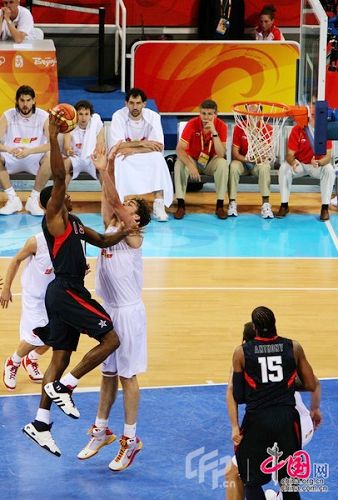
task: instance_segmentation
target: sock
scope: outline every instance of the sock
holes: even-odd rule
[[[11,185],[11,187],[5,190],[6,195],[7,193],[8,198],[12,198],[16,196],[16,193],[13,187]]]
[[[15,365],[19,366],[21,363],[22,357],[21,357],[15,352],[11,357],[12,360]]]
[[[42,422],[48,425],[50,424],[50,410],[39,408],[38,408],[36,416],[36,420],[40,422]]]
[[[33,362],[37,362],[40,356],[34,349],[33,351],[32,351],[28,354],[28,358]]]
[[[96,416],[95,422],[95,426],[98,428],[103,429],[108,427],[108,419],[101,419],[97,417]]]
[[[178,197],[177,202],[177,206],[180,208],[185,208],[185,200],[183,199],[179,199]]]
[[[33,422],[34,426],[38,432],[42,432],[49,431],[51,427],[51,425],[44,422],[39,421],[35,419]]]
[[[124,436],[129,437],[127,438],[132,438],[136,437],[136,423],[131,425],[125,423],[124,426]]]
[[[281,203],[281,206],[287,208],[288,208],[288,202],[285,202]]]
[[[30,196],[34,199],[38,199],[40,195],[40,192],[39,192],[34,189],[33,189]]]
[[[328,204],[322,204],[322,209],[328,209]]]
[[[79,379],[75,378],[71,373],[67,373],[60,381],[61,383],[66,386],[73,389],[74,388],[78,385],[78,383]]]
[[[221,208],[223,208],[223,200],[219,199],[218,198],[216,205],[216,209]]]

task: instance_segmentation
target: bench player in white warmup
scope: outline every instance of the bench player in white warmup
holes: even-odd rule
[[[16,106],[4,112],[0,119],[0,185],[4,190],[8,198],[6,204],[0,210],[0,215],[9,215],[22,210],[23,206],[21,201],[11,184],[10,175],[16,173],[24,171],[36,176],[34,186],[25,206],[25,210],[36,216],[43,216],[44,212],[40,206],[39,201],[40,192],[49,179],[51,174],[50,165],[48,121],[48,112],[36,107],[35,91],[27,85],[23,85],[16,90]]]

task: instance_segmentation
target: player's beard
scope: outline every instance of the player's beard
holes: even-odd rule
[[[30,108],[26,106],[22,107],[24,108],[19,108],[21,114],[24,116],[30,115],[32,113],[32,109],[34,108],[30,107]]]
[[[138,118],[141,114],[142,111],[140,110],[132,110],[130,113],[133,118]]]

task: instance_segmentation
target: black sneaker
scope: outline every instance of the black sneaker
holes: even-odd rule
[[[77,419],[80,417],[80,412],[76,407],[73,401],[72,396],[72,391],[67,388],[64,384],[57,380],[58,381],[51,382],[45,385],[44,389],[46,393],[53,401],[64,413],[72,418]]]
[[[56,456],[61,456],[61,452],[57,446],[52,436],[50,431],[53,424],[48,425],[41,422],[38,422],[40,430],[37,429],[35,422],[33,422],[26,425],[22,430],[25,434],[38,444],[38,445]]]

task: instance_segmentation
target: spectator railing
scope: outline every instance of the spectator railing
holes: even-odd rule
[[[110,26],[115,34],[115,46],[114,69],[115,76],[118,76],[119,72],[119,66],[121,67],[120,78],[121,91],[124,92],[126,85],[126,27],[127,11],[125,6],[123,0],[115,0],[115,24]],[[105,14],[105,7],[93,8],[81,7],[68,4],[54,3],[42,0],[30,0],[25,3],[32,11],[34,6],[48,7],[56,9],[68,10],[92,14],[97,14],[99,17],[99,35],[101,42],[99,39],[99,55],[98,60],[99,64],[98,79],[99,85],[102,85],[103,75],[103,59],[102,52],[104,45],[105,26],[104,22]],[[72,25],[72,31],[76,30],[76,25]]]

